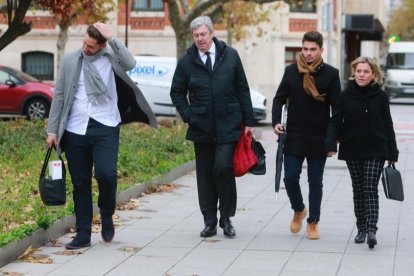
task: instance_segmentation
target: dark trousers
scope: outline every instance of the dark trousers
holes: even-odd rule
[[[76,225],[77,233],[91,235],[91,227],[93,215],[92,192],[92,175],[94,166],[94,175],[97,181],[99,190],[98,203],[102,217],[112,216],[115,212],[116,202],[117,178],[117,164],[119,141],[119,126],[115,127],[108,127],[90,118],[88,125],[87,130],[85,135],[79,135],[66,131],[62,140],[62,147],[68,162],[68,166],[74,188],[73,192],[73,196],[76,220]]]
[[[310,158],[306,157],[309,188],[309,193],[308,197],[309,203],[309,216],[307,220],[308,223],[319,222],[320,216],[321,203],[323,192],[323,174],[326,161],[326,158]],[[284,162],[284,168],[285,174],[284,181],[286,190],[293,210],[296,211],[302,211],[305,207],[299,182],[300,182],[300,175],[302,171],[302,167],[305,157],[301,157],[290,155],[285,155]]]
[[[204,218],[205,225],[217,225],[217,209],[222,217],[231,217],[235,215],[237,202],[237,195],[235,177],[233,173],[233,154],[235,149],[236,143],[215,144],[213,143],[194,143],[196,162],[196,166],[197,182],[199,205]]]
[[[356,218],[356,223],[358,230],[370,232],[370,231],[377,232],[377,226],[379,210],[378,191],[378,184],[385,161],[377,159],[368,159],[366,160],[348,160],[346,161],[350,174],[352,182],[354,207],[354,211]]]

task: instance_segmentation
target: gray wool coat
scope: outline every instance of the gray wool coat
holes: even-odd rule
[[[150,107],[142,93],[125,72],[130,70],[135,66],[136,62],[134,58],[120,41],[115,38],[108,42],[108,57],[111,63],[115,75],[116,87],[118,98],[118,107],[121,117],[121,123],[138,122],[142,122],[157,128],[157,121]],[[77,90],[82,64],[82,56],[81,58],[82,48],[66,55],[64,58],[56,85],[49,116],[47,131],[48,134],[57,134],[58,146],[66,128],[68,116]]]

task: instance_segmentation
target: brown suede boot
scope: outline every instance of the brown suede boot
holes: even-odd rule
[[[294,212],[294,215],[290,225],[290,231],[293,233],[297,233],[301,230],[302,226],[302,222],[305,218],[307,216],[308,212],[306,208],[304,208],[303,211],[300,211]]]
[[[307,238],[313,240],[318,240],[320,237],[318,226],[319,225],[315,222],[311,222],[313,223],[308,223],[307,228]]]

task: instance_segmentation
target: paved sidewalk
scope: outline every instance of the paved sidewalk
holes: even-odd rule
[[[232,220],[237,232],[236,239],[225,238],[220,228],[217,236],[204,239],[199,237],[203,222],[197,199],[196,180],[194,172],[184,175],[173,182],[179,186],[170,192],[149,194],[138,199],[139,207],[132,211],[116,211],[121,219],[121,225],[116,227],[116,236],[112,243],[102,243],[99,233],[93,235],[91,247],[80,251],[79,255],[59,255],[65,252],[64,247],[41,247],[37,253],[49,256],[53,261],[50,265],[17,261],[0,268],[4,275],[146,275],[307,275],[396,275],[414,275],[414,204],[413,199],[414,189],[409,180],[414,179],[412,164],[414,160],[414,143],[399,137],[400,160],[397,164],[403,176],[406,199],[402,203],[385,199],[380,183],[380,217],[377,234],[378,244],[373,251],[365,244],[355,244],[353,240],[356,233],[350,178],[344,162],[332,158],[328,160],[324,177],[324,192],[320,225],[321,239],[316,241],[305,239],[306,224],[298,234],[290,234],[289,229],[292,212],[283,186],[277,197],[274,191],[274,167],[276,147],[274,134],[266,130],[260,139],[267,151],[267,174],[263,176],[248,175],[237,179],[238,207],[236,216]],[[301,180],[304,196],[308,193],[305,168]],[[70,241],[70,233],[58,239],[63,244]]]

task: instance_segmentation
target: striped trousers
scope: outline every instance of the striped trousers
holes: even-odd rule
[[[380,159],[368,159],[364,160],[347,160],[346,163],[351,176],[353,192],[354,211],[356,218],[356,223],[358,230],[376,233],[377,227],[379,207],[378,194],[378,184],[385,161]]]

